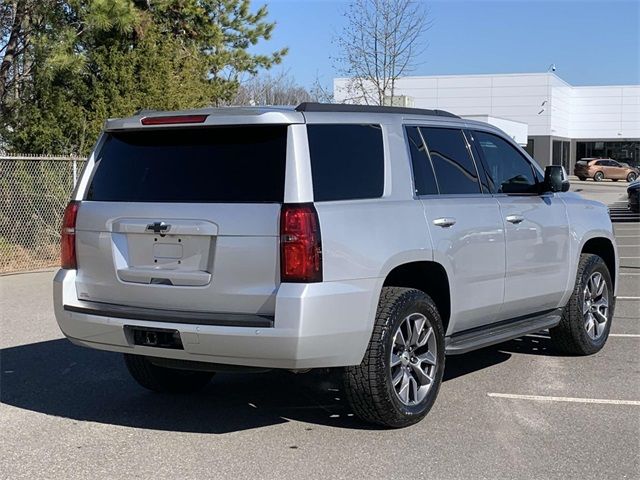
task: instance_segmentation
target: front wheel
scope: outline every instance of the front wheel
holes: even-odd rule
[[[416,423],[426,416],[436,399],[444,371],[444,331],[438,310],[432,299],[420,290],[396,287],[383,287],[373,332],[368,348],[360,365],[344,368],[344,384],[347,398],[355,414],[366,421],[394,428],[405,427]]]
[[[637,174],[632,172],[630,173],[629,173],[626,180],[630,183],[636,180],[637,176]]]
[[[594,181],[599,182],[600,182],[604,179],[604,175],[603,172],[596,172],[593,177]]]
[[[132,377],[143,387],[156,392],[169,393],[187,393],[197,391],[205,387],[210,381],[214,374],[213,372],[185,370],[165,367],[154,364],[149,358],[140,355],[124,354],[125,364]]]
[[[613,285],[609,271],[602,258],[593,254],[581,254],[575,286],[572,296],[563,311],[561,320],[558,326],[550,329],[551,340],[556,348],[565,353],[577,355],[587,355],[595,353],[602,349],[608,337],[613,316],[614,306]]]

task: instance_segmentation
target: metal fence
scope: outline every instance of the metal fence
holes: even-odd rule
[[[39,156],[0,156],[0,273],[32,270],[54,266],[59,263],[59,247],[60,229],[63,212],[84,163],[84,159],[69,157]]]

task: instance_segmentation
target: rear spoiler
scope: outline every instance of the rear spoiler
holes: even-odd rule
[[[132,117],[112,119],[105,121],[104,131],[113,131],[158,128],[170,128],[192,126],[240,125],[273,124],[304,124],[304,117],[302,113],[289,109],[285,109],[249,107],[227,107],[223,108],[217,108],[171,112],[142,110]],[[175,121],[162,121],[169,118],[175,119]]]

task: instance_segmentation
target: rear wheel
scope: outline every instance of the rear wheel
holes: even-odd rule
[[[599,182],[603,180],[604,179],[604,175],[603,172],[599,171],[600,172],[596,172],[593,177],[594,181]]]
[[[626,180],[630,183],[636,180],[637,176],[637,174],[633,172],[630,172],[627,177]]]
[[[555,347],[562,352],[578,355],[586,355],[598,352],[605,344],[609,334],[614,307],[613,285],[609,271],[605,263],[601,257],[591,254],[581,254],[574,291],[562,314],[562,318],[560,324],[550,330],[551,339]]]
[[[439,313],[433,300],[423,292],[414,289],[394,287],[385,287],[382,291],[373,332],[368,348],[360,365],[345,368],[344,383],[346,394],[353,411],[363,420],[394,428],[405,427],[420,421],[428,413],[436,399],[444,371],[444,332]]]
[[[196,371],[168,368],[153,364],[147,357],[139,355],[128,354],[124,354],[125,364],[132,377],[142,386],[150,390],[157,392],[185,393],[197,391],[206,386],[210,381],[214,374],[213,372]]]

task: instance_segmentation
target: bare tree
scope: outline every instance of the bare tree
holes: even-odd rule
[[[431,25],[428,8],[423,1],[407,0],[352,0],[345,12],[346,23],[336,42],[341,52],[336,59],[338,72],[349,79],[346,92],[349,101],[360,103],[384,105],[386,99],[394,97],[397,78],[412,72],[420,62],[427,45],[424,40],[424,35]]]
[[[275,75],[267,74],[250,78],[248,81],[241,83],[235,98],[231,103],[237,105],[296,105],[302,102],[314,101],[315,100],[309,91],[297,84],[293,78],[286,72]]]
[[[334,103],[335,99],[333,89],[326,86],[325,85],[317,73],[315,79],[310,89],[310,94],[314,101],[321,103]]]

